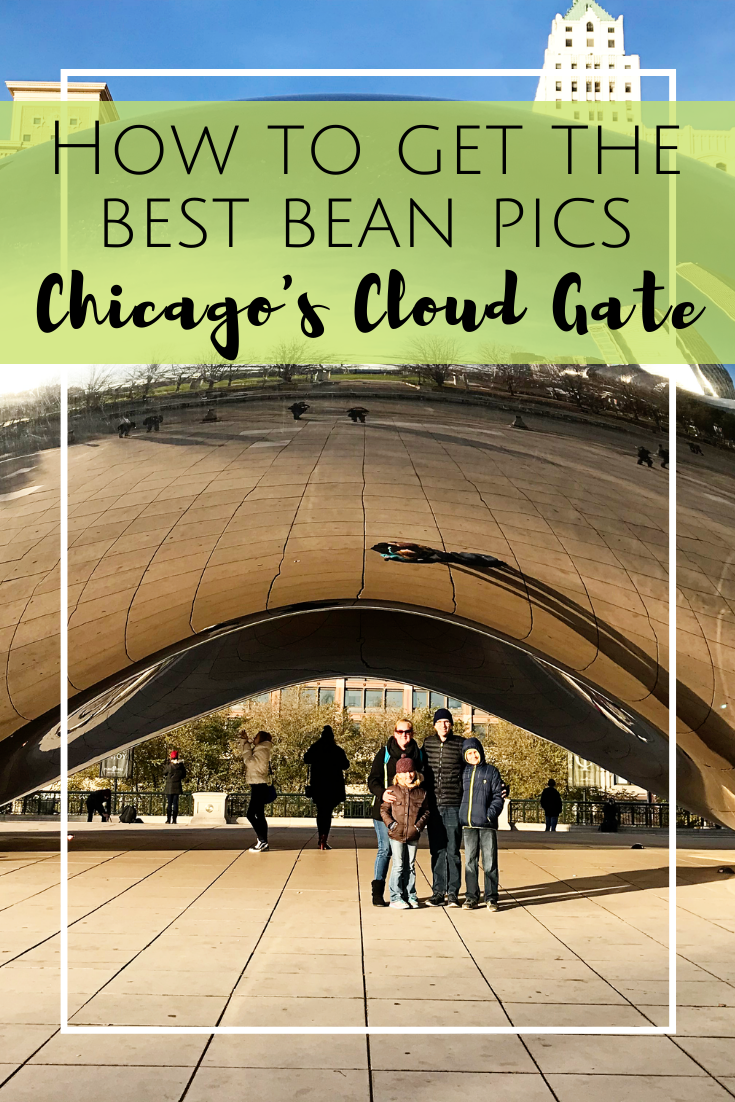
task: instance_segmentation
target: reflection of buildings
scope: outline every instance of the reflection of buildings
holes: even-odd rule
[[[632,117],[632,102],[641,100],[640,79],[640,59],[638,55],[625,55],[623,17],[614,18],[593,0],[575,0],[564,16],[557,14],[553,21],[535,101],[556,102],[556,108],[561,111],[563,100],[580,106],[572,109],[573,117],[584,122],[619,122]],[[601,105],[612,103],[618,106],[605,110]]]
[[[54,123],[61,118],[60,83],[43,81],[5,81],[13,101],[10,139],[0,139],[0,158],[53,139]],[[96,120],[102,123],[118,120],[119,116],[106,83],[75,83],[68,85],[67,127],[69,136],[91,128]]]
[[[434,709],[445,707],[451,710],[455,718],[464,721],[466,731],[472,729],[480,738],[487,734],[488,725],[498,720],[483,711],[452,697],[411,685],[386,680],[354,677],[312,681],[291,688],[298,691],[302,701],[308,704],[333,705],[337,708],[346,708],[357,724],[367,715],[375,714],[385,710],[395,710],[409,716],[415,710],[427,707]],[[289,690],[276,690],[251,699],[257,702],[278,702],[282,691]],[[232,710],[237,714],[243,711],[241,704]]]

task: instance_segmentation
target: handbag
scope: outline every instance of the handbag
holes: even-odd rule
[[[271,763],[269,761],[269,777],[271,782],[267,787],[265,795],[264,803],[269,804],[273,802],[277,799],[278,794],[275,786],[272,782],[273,772]]]

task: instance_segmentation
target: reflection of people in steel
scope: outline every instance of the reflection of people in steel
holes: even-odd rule
[[[449,552],[414,543],[402,541],[393,541],[389,543],[378,543],[370,548],[382,556],[385,560],[416,564],[439,563],[462,565],[482,569],[492,567],[507,568],[508,564],[491,555],[471,552]]]
[[[159,431],[159,427],[163,420],[163,416],[159,414],[151,414],[144,419],[143,423],[146,427],[148,434],[153,430],[157,432]]]
[[[658,451],[658,456],[661,460],[660,466],[664,469],[668,469],[669,457],[669,450],[660,445]]]
[[[346,411],[353,423],[359,422],[365,424],[365,415],[369,412],[366,408],[357,406],[351,408]]]
[[[637,461],[637,465],[647,464],[649,470],[653,465],[653,461],[651,455],[650,450],[642,446],[637,449],[638,458]]]
[[[297,401],[287,408],[292,412],[294,420],[297,421],[301,418],[302,414],[306,412],[310,407],[305,401]]]
[[[694,441],[689,441],[688,443],[691,454],[697,454],[702,455],[704,454],[699,444]]]

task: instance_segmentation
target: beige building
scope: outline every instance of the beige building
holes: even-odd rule
[[[4,157],[53,139],[55,121],[62,121],[62,104],[60,98],[60,81],[21,81],[9,80],[5,82],[13,101],[10,133],[9,137],[0,139],[0,157]],[[95,122],[105,123],[118,120],[119,116],[106,83],[75,83],[68,84],[68,98],[66,110],[67,135],[71,135],[93,128]]]
[[[486,735],[490,724],[498,722],[497,718],[458,699],[420,687],[387,680],[358,677],[347,677],[306,682],[293,688],[298,689],[302,700],[309,704],[332,705],[339,709],[346,708],[355,722],[359,723],[362,717],[384,710],[397,710],[409,716],[415,710],[427,707],[434,709],[445,707],[452,712],[455,718],[463,721],[466,730],[472,730],[479,738]],[[256,702],[268,702],[277,703],[283,690],[279,689],[250,699]],[[247,701],[242,701],[231,708],[232,714],[243,714]]]

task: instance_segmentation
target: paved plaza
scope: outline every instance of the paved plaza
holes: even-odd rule
[[[274,827],[267,854],[247,853],[252,832],[235,827],[209,830],[74,826],[70,850],[70,1021],[75,1024],[133,1026],[284,1025],[293,1026],[400,1026],[403,1035],[260,1036],[61,1036],[58,1030],[59,975],[58,858],[50,831],[4,828],[0,873],[0,919],[3,962],[0,966],[0,1102],[71,1098],[208,1102],[220,1091],[227,1097],[320,1098],[391,1102],[415,1090],[431,1102],[454,1099],[460,1091],[515,1100],[659,1100],[715,1102],[735,1095],[735,877],[717,871],[735,860],[733,837],[725,831],[681,839],[679,858],[679,1019],[677,1036],[415,1035],[416,1026],[643,1026],[667,1022],[667,854],[665,836],[525,833],[501,838],[502,911],[375,909],[369,900],[375,837],[369,828],[336,827],[331,852],[318,852],[312,828]],[[421,848],[419,897],[429,897],[429,850]]]

